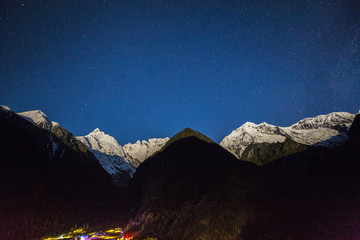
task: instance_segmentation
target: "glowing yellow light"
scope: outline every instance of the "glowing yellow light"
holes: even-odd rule
[[[77,228],[79,229],[74,230],[71,232],[69,233],[76,234],[80,234],[85,232],[86,231],[82,228]]]
[[[112,229],[105,231],[108,233],[121,233],[122,229],[120,228],[114,228],[116,229]]]
[[[87,233],[88,236],[87,239],[112,239],[110,240],[118,239],[116,240],[124,239],[124,238],[119,235],[123,232],[121,228],[113,228],[115,229],[110,229],[104,232],[97,232]],[[42,240],[55,240],[72,239],[76,237],[81,237],[82,233],[83,234],[87,232],[82,228],[79,228],[57,237],[45,238]],[[127,236],[125,238],[126,239],[133,239],[133,237]]]

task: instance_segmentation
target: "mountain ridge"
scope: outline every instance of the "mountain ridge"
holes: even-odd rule
[[[287,149],[292,153],[297,146],[301,145],[308,146],[312,145],[322,147],[329,147],[341,145],[348,139],[348,129],[356,115],[345,112],[333,112],[328,114],[320,115],[310,118],[305,118],[287,127],[276,126],[265,122],[257,124],[248,121],[232,132],[221,141],[220,145],[239,159],[250,161],[255,161],[260,164],[268,161],[263,158],[266,156],[270,159],[277,159],[274,154],[279,151],[279,147]],[[161,151],[177,139],[193,135],[205,141],[215,143],[210,138],[190,128],[186,128],[176,134],[170,139],[168,137],[162,138],[153,138],[126,144],[122,146],[111,136],[104,133],[106,137],[100,137],[102,132],[97,128],[86,136],[75,137],[83,144],[78,144],[70,138],[63,140],[69,142],[72,147],[84,151],[84,147],[93,152],[99,160],[104,168],[112,175],[116,172],[125,173],[131,177],[137,168],[143,161],[157,152]],[[59,136],[63,138],[69,135],[68,131],[62,128],[58,123],[50,121],[44,113],[39,110],[18,113],[20,115],[37,126],[55,133]],[[86,139],[99,133],[96,141],[90,142]],[[265,145],[274,147],[270,152],[262,150]],[[287,143],[283,144],[286,139],[293,140],[292,144]],[[241,157],[244,152],[251,155]],[[52,147],[56,152],[56,144]],[[288,155],[284,151],[281,156]],[[305,148],[299,147],[298,151]],[[247,151],[247,147],[252,148]],[[264,146],[261,147],[262,142]]]
[[[125,153],[122,147],[116,140],[116,139],[100,130],[99,128],[95,128],[92,132],[85,136],[79,136],[75,138],[83,143],[84,143],[88,150],[94,153],[97,158],[104,169],[111,175],[112,175],[116,182],[120,181],[119,177],[120,178],[124,178],[124,174],[129,176],[130,179],[133,176],[135,169],[133,165],[125,158]]]
[[[306,145],[313,145],[317,144],[320,146],[335,146],[343,144],[347,139],[348,127],[352,124],[355,114],[344,112],[334,112],[324,115],[319,115],[315,117],[303,119],[288,127],[281,127],[269,124],[265,122],[258,124],[250,122],[245,123],[235,130],[234,130],[220,142],[220,145],[240,159],[243,153],[248,146],[255,143],[269,143],[284,142],[286,138],[288,138],[298,143]],[[341,135],[337,138],[333,138],[338,135]],[[325,142],[331,138],[333,140]]]

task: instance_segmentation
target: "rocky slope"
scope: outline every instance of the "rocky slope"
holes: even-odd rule
[[[149,141],[144,140],[142,141],[138,140],[138,142],[125,144],[123,147],[123,149],[125,153],[125,159],[133,165],[133,166],[138,167],[144,160],[152,155],[156,152],[160,150],[169,140],[168,136],[165,138],[154,138],[147,140]]]
[[[121,175],[128,174],[131,178],[135,171],[135,167],[125,159],[125,153],[121,145],[117,142],[115,138],[99,130],[97,127],[94,131],[85,136],[75,137],[80,141],[85,144],[88,150],[90,150],[97,158],[104,169],[111,175],[116,179]]]
[[[280,143],[284,142],[286,138],[290,139],[300,144],[307,145],[327,146],[328,147],[340,145],[346,141],[348,137],[348,128],[354,119],[355,115],[350,113],[342,112],[336,112],[325,115],[321,115],[313,118],[306,118],[288,127],[279,127],[264,122],[260,124],[256,124],[249,122],[247,122],[227,136],[220,142],[220,145],[240,159],[246,148],[252,144],[261,143]]]

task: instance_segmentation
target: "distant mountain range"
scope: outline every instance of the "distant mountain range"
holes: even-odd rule
[[[316,146],[327,147],[338,146],[344,143],[348,138],[348,130],[354,120],[355,114],[343,112],[335,112],[325,115],[320,115],[313,118],[306,118],[288,127],[281,127],[272,125],[264,122],[260,124],[247,122],[232,132],[221,141],[220,145],[235,156],[236,158],[262,165],[284,156],[305,150],[307,146]],[[154,138],[126,144],[122,146],[111,136],[97,129],[85,136],[75,137],[81,142],[94,154],[103,168],[112,176],[115,181],[122,181],[119,179],[127,179],[131,178],[139,165],[146,159],[164,147],[170,139],[168,137],[162,138]],[[38,110],[19,113],[19,115],[41,128],[51,131],[57,129],[69,133],[66,129],[62,128],[58,123],[50,121],[44,113]],[[84,148],[71,140],[68,144]]]

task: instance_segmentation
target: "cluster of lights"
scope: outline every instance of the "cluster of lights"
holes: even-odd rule
[[[60,240],[64,239],[73,240],[88,240],[95,239],[93,240],[99,239],[120,240],[129,240],[133,239],[133,237],[129,235],[124,233],[121,228],[118,228],[110,229],[104,232],[98,232],[86,233],[85,229],[80,228],[65,234],[63,234],[57,237],[46,238],[42,240]]]

